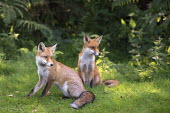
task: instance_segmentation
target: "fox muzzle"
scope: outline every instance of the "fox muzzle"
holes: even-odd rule
[[[98,56],[101,54],[98,52],[94,52],[93,55]]]
[[[46,63],[46,66],[50,67],[54,65],[51,63]]]

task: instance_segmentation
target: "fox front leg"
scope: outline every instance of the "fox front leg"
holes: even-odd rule
[[[27,96],[31,96],[35,94],[38,90],[42,88],[42,85],[43,87],[46,82],[45,78],[44,80],[43,78],[44,77],[40,78],[40,79],[36,85],[30,92]]]
[[[95,83],[94,76],[94,72],[92,71],[93,72],[89,72],[89,80],[88,81],[89,83],[88,86],[89,84],[91,88],[94,87]]]
[[[45,87],[42,93],[41,97],[46,96],[48,93],[50,88],[51,88],[53,81],[52,79],[49,79],[47,82]]]
[[[93,78],[90,82],[90,87],[93,88],[94,86],[94,82]]]

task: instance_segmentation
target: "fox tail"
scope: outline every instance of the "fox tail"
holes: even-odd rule
[[[111,87],[115,86],[119,84],[119,82],[120,81],[111,79],[107,79],[103,81],[103,84],[109,87]]]
[[[95,95],[91,92],[89,91],[85,91],[81,93],[80,96],[71,103],[70,106],[76,109],[81,108],[83,106],[88,103],[92,103],[95,99]]]

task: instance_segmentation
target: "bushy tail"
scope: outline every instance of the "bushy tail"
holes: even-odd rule
[[[109,87],[111,87],[115,86],[119,84],[119,82],[120,81],[111,79],[107,79],[103,81],[103,84]]]
[[[92,92],[88,91],[84,91],[84,92],[80,94],[80,96],[71,103],[70,106],[76,109],[77,109],[83,106],[88,103],[92,103],[95,99],[95,96]]]

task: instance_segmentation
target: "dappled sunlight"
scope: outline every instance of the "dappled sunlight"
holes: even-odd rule
[[[103,81],[104,80],[107,79],[111,79],[112,77],[112,79],[116,77],[117,75],[117,71],[114,67],[114,63],[110,61],[107,57],[102,57],[98,59],[96,63],[98,67],[99,71],[102,76]]]
[[[113,106],[118,107],[125,107],[125,106],[130,109],[131,109],[131,107],[135,108],[133,110],[137,112],[140,108],[141,109],[145,108],[143,112],[154,111],[156,108],[157,110],[159,105],[160,106],[164,103],[168,103],[168,100],[170,103],[170,99],[167,94],[169,94],[167,91],[158,87],[155,87],[155,82],[146,82],[138,83],[124,82],[126,83],[122,83],[116,87],[111,88],[107,87],[104,88],[104,89],[107,94],[111,94],[113,96],[110,96],[113,103]],[[166,105],[168,104],[163,104]]]
[[[121,84],[113,88],[111,88],[105,87],[105,91],[107,92],[111,92],[122,95],[126,94],[124,95],[129,96],[134,95],[138,96],[142,95],[144,93],[157,93],[157,94],[161,93],[159,88],[155,87],[155,86],[152,82],[146,83],[147,82],[143,83],[132,83],[124,82],[126,83],[121,83]]]
[[[120,74],[120,70],[118,71],[115,67],[119,65],[113,64],[116,66],[111,67],[107,67],[106,71],[104,67],[108,64],[104,62],[103,66],[99,66],[100,71],[103,76],[103,79],[108,79],[112,78],[114,79],[118,78],[120,84],[114,87],[109,87],[102,85],[97,86],[93,88],[88,87],[90,86],[85,85],[85,87],[88,91],[92,91],[96,96],[96,100],[91,104],[89,104],[82,108],[81,112],[89,111],[96,111],[96,109],[101,110],[108,109],[105,111],[111,112],[115,111],[116,112],[120,111],[121,112],[125,112],[129,109],[133,109],[134,112],[136,112],[140,109],[144,110],[144,112],[152,111],[152,110],[157,108],[157,106],[161,106],[161,103],[168,103],[169,99],[168,95],[169,95],[168,87],[170,86],[170,83],[168,79],[164,80],[165,79],[156,79],[149,82],[139,82],[130,80],[130,81],[126,79],[126,76]],[[43,88],[39,91],[32,97],[25,97],[38,81],[37,70],[35,63],[23,62],[19,61],[14,63],[16,64],[8,65],[12,62],[6,62],[6,67],[9,71],[4,73],[4,75],[0,77],[1,84],[0,86],[2,90],[1,91],[3,99],[1,104],[3,107],[4,103],[15,107],[11,107],[10,111],[14,111],[17,112],[21,111],[30,112],[54,112],[58,111],[63,112],[73,112],[77,111],[71,108],[69,104],[75,99],[62,99],[62,94],[60,90],[53,85],[50,91],[50,95],[42,98],[40,97],[43,90]],[[9,76],[7,72],[12,72],[13,74]],[[118,74],[120,76],[114,76]],[[7,111],[7,108],[3,109]],[[150,109],[145,109],[148,107]],[[127,70],[124,71],[128,72]]]
[[[170,91],[168,89],[170,85],[170,81],[167,79],[163,79],[159,78],[151,79],[148,82],[144,81],[137,81],[136,76],[146,76],[150,74],[150,70],[144,70],[146,69],[141,70],[129,65],[123,64],[116,64],[112,62],[106,57],[99,60],[98,65],[99,70],[103,77],[102,78],[103,80],[108,79],[114,79],[119,80],[120,84],[114,87],[109,87],[102,85],[97,86],[93,88],[91,88],[85,84],[85,88],[89,91],[93,92],[96,96],[96,100],[92,103],[84,106],[80,112],[95,112],[96,110],[101,111],[105,110],[108,112],[126,112],[129,110],[133,109],[133,112],[137,112],[143,110],[141,111],[146,112],[153,111],[161,105],[160,111],[162,107],[163,102],[166,108],[168,104]],[[62,94],[60,90],[53,85],[50,91],[50,95],[42,98],[40,97],[43,90],[43,88],[38,91],[34,96],[30,97],[25,97],[35,85],[39,79],[37,73],[37,68],[35,63],[35,59],[25,59],[18,61],[12,61],[4,63],[2,62],[0,63],[1,69],[0,83],[1,91],[3,99],[1,104],[3,107],[5,103],[10,106],[14,106],[8,111],[21,112],[19,111],[32,112],[76,112],[76,110],[71,108],[69,104],[75,99],[71,99],[73,98],[67,99],[62,99]],[[8,110],[8,107],[3,110]]]
[[[1,0],[0,3],[0,75],[0,112],[5,113],[35,113],[97,113],[170,113],[170,34],[169,30],[170,22],[170,0],[97,0],[99,1],[91,0]],[[47,84],[42,87],[36,94],[30,97],[25,96],[32,90],[33,94],[43,82],[41,81],[33,90],[39,79],[39,74],[41,80],[43,75],[48,75],[49,73],[44,67],[37,73],[37,69],[35,56],[41,51],[47,50],[46,46],[38,45],[41,41],[48,47],[57,43],[57,48],[54,53],[54,47],[52,50],[54,59],[69,67],[73,68],[76,72],[80,71],[85,72],[85,80],[92,85],[98,80],[97,76],[102,79],[95,68],[95,77],[89,77],[90,73],[93,76],[94,59],[102,77],[103,84],[99,85],[92,88],[88,85],[84,86],[87,91],[91,91],[95,96],[95,101],[78,110],[71,108],[70,103],[74,100],[73,98],[67,99],[62,98],[63,94],[54,84],[50,89],[50,95],[41,98],[42,92],[47,93],[43,88],[48,89],[52,80],[56,78],[60,88],[68,95],[71,93],[68,86],[64,80],[70,80],[70,77],[74,79],[78,76],[69,76],[73,72],[69,69],[60,71],[68,71],[69,75],[62,75],[58,70],[58,67],[53,68],[55,72],[51,72]],[[91,51],[87,54],[83,52],[86,47]],[[42,55],[43,58],[51,59],[51,54],[49,56]],[[109,84],[113,85],[115,81],[116,86],[112,87],[104,86]],[[80,89],[80,87],[76,87],[77,83],[72,83],[76,86],[71,89]],[[44,61],[39,65],[47,65]],[[106,83],[105,79],[113,79]],[[49,60],[51,66],[56,66]],[[87,36],[94,38],[89,40]],[[81,84],[79,77],[77,81]],[[62,80],[63,76],[67,77]],[[81,90],[84,91],[83,85]],[[94,43],[93,40],[98,41]],[[56,75],[54,78],[52,74]]]

